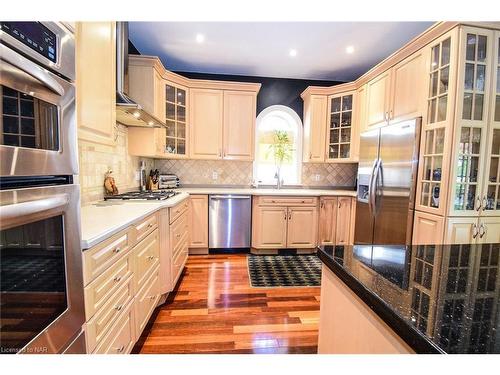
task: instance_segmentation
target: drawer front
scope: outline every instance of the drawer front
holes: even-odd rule
[[[140,337],[140,336],[157,304],[160,297],[159,290],[160,286],[159,271],[159,267],[157,267],[145,283],[145,285],[135,298],[136,326],[136,337]]]
[[[134,295],[133,279],[131,276],[124,285],[114,294],[108,299],[104,305],[87,323],[87,338],[88,342],[87,344],[90,351],[94,350],[96,346],[103,338],[109,330],[127,304],[132,300]]]
[[[186,210],[170,227],[170,244],[173,251],[177,248],[178,244],[182,241],[184,237],[188,232],[188,216]]]
[[[144,239],[144,240],[137,244],[133,251],[133,255],[135,264],[135,272],[134,276],[135,280],[135,290],[139,291],[142,287],[150,275],[152,271],[159,263],[159,230],[157,228]]]
[[[259,205],[287,205],[302,206],[300,205],[307,206],[316,206],[318,203],[318,197],[288,197],[266,196],[257,197]]]
[[[99,276],[84,289],[85,308],[86,320],[91,319],[94,315],[119,288],[123,286],[134,271],[132,254],[130,252]]]
[[[127,306],[122,312],[115,323],[112,326],[110,330],[96,348],[93,353],[96,354],[126,354],[131,352],[136,341],[135,330],[135,317],[134,302],[132,299]]]
[[[156,213],[144,219],[141,223],[133,225],[134,237],[136,244],[143,240],[151,232],[158,227],[158,217],[157,213]]]
[[[88,284],[121,258],[133,245],[132,237],[130,229],[126,229],[99,244],[83,252],[83,267],[84,285]]]
[[[188,210],[189,205],[189,201],[190,200],[186,199],[185,200],[181,202],[175,206],[170,208],[169,211],[170,218],[169,219],[169,223],[171,224],[185,212]]]
[[[178,252],[173,256],[172,265],[172,287],[174,288],[181,274],[187,260],[188,256],[188,248],[187,237],[182,246],[180,247]]]

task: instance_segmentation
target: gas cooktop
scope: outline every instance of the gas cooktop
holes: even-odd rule
[[[140,192],[138,191],[109,196],[104,197],[105,200],[165,200],[178,194],[178,192],[171,190],[156,190],[154,191],[148,191]]]

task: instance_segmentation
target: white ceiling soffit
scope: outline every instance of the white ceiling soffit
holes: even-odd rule
[[[178,71],[305,79],[314,79],[348,81],[354,80],[433,24],[433,22],[129,22],[129,37],[141,54],[158,56],[168,70]],[[197,42],[197,34],[202,34],[204,42]],[[350,54],[346,52],[346,47],[351,47],[355,50]],[[296,56],[289,55],[292,49],[296,50]]]

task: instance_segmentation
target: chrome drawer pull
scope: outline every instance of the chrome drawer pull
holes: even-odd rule
[[[115,308],[117,311],[121,311],[121,310],[123,307],[123,305],[117,305],[119,306],[115,306]]]
[[[124,346],[123,344],[121,347],[117,348],[116,349],[117,352],[119,353],[123,352],[125,347]]]
[[[152,256],[148,256],[149,261],[150,260],[152,260],[156,257]]]
[[[119,253],[121,250],[121,248],[119,247],[117,247],[114,249],[113,250],[114,253]]]
[[[118,283],[119,282],[120,282],[122,278],[120,277],[122,276],[115,276],[113,280]]]
[[[181,236],[181,234],[179,233],[175,235],[177,236],[175,237],[180,238]]]
[[[154,224],[150,223],[148,224],[148,228],[150,228],[154,226],[152,225]]]

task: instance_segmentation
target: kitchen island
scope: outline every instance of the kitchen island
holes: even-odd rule
[[[323,264],[322,269],[321,300],[318,353],[500,353],[500,287],[499,264],[500,243],[490,244],[437,245],[403,247],[399,246],[323,246],[317,249]]]

